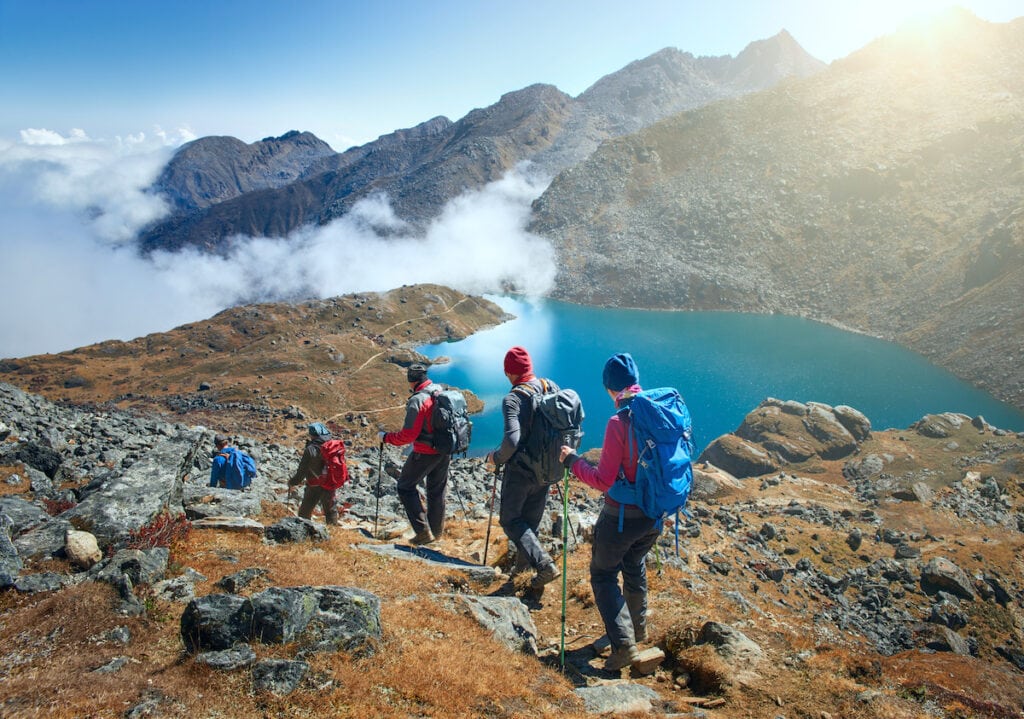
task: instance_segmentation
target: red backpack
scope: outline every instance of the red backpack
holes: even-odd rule
[[[321,455],[324,462],[324,468],[316,483],[326,490],[332,491],[338,489],[348,481],[349,477],[346,460],[346,450],[344,442],[339,439],[331,439],[322,443],[320,447]]]

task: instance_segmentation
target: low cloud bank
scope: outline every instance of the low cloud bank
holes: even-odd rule
[[[393,212],[384,194],[357,203],[352,212],[327,226],[301,229],[286,239],[234,237],[227,257],[214,257],[194,251],[154,254],[149,260],[138,256],[132,241],[139,229],[170,211],[160,198],[146,192],[178,145],[193,138],[185,132],[95,141],[77,129],[66,137],[47,129],[23,130],[20,143],[0,143],[0,216],[4,217],[0,246],[4,259],[0,273],[10,303],[0,316],[0,358],[61,351],[108,339],[129,339],[206,318],[225,308],[251,302],[328,296],[361,291],[382,291],[406,284],[433,282],[474,293],[512,291],[541,296],[551,288],[555,271],[553,250],[546,240],[526,232],[531,203],[549,182],[520,168],[494,183],[453,200],[423,234],[414,234]]]

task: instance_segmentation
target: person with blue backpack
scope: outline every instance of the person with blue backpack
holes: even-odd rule
[[[603,621],[612,650],[603,668],[613,672],[634,664],[641,656],[636,644],[646,641],[648,592],[646,556],[659,538],[666,514],[683,508],[692,483],[692,431],[689,414],[677,391],[670,388],[644,391],[639,384],[639,370],[630,353],[617,353],[607,360],[603,370],[602,381],[616,408],[606,426],[599,463],[595,466],[578,456],[570,446],[563,446],[560,455],[564,467],[582,482],[605,493],[604,504],[594,528],[590,580],[595,602]],[[621,571],[622,589],[618,584]]]
[[[230,442],[229,437],[219,433],[214,436],[214,449],[212,453],[212,462],[209,483],[209,487],[217,487],[238,490],[244,490],[249,488],[253,479],[257,474],[256,464],[251,456],[239,449],[229,446]]]

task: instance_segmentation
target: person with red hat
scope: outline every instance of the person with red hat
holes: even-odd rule
[[[504,371],[513,389],[503,398],[502,405],[504,432],[501,444],[485,458],[489,464],[505,466],[501,487],[499,521],[505,533],[517,548],[516,563],[513,575],[531,568],[536,572],[530,587],[538,591],[561,575],[559,568],[541,544],[537,535],[547,499],[550,485],[534,476],[534,472],[524,462],[518,461],[517,453],[531,425],[533,409],[532,396],[547,392],[556,391],[560,388],[552,381],[535,377],[531,358],[526,349],[515,345],[504,356]]]

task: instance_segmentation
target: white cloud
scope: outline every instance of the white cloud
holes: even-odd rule
[[[415,235],[394,212],[384,194],[360,201],[349,214],[326,226],[302,228],[287,239],[235,237],[225,258],[190,250],[178,253],[157,252],[149,259],[139,257],[129,243],[141,227],[168,211],[162,200],[146,192],[177,145],[192,137],[187,130],[170,135],[158,129],[151,139],[141,134],[109,141],[91,139],[78,130],[66,136],[47,130],[24,130],[21,143],[0,144],[0,216],[6,217],[0,241],[3,258],[0,277],[13,306],[29,308],[0,314],[0,355],[9,357],[63,350],[108,339],[128,339],[206,318],[227,307],[247,302],[330,296],[359,291],[383,291],[406,284],[434,282],[477,294],[512,289],[537,296],[548,292],[554,276],[553,252],[546,240],[526,232],[531,203],[548,183],[520,168],[499,181],[453,200],[422,235]]]

